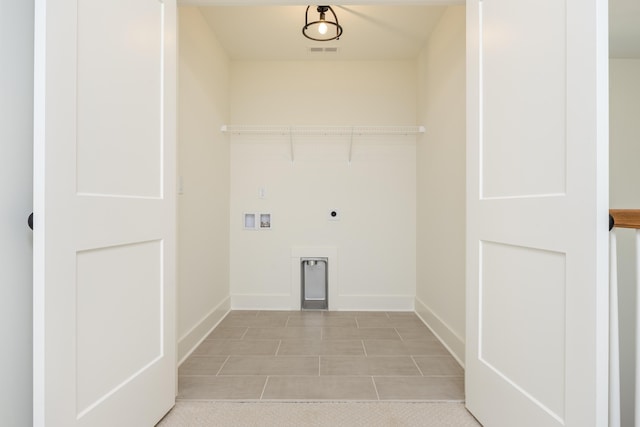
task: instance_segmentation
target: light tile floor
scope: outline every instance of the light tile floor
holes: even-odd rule
[[[226,317],[179,368],[179,400],[242,400],[295,401],[299,400],[418,401],[462,401],[464,397],[464,373],[462,368],[413,312],[341,312],[319,311],[232,311]]]

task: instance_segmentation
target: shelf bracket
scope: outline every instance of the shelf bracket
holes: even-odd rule
[[[236,125],[221,125],[221,132],[237,135],[279,135],[284,136],[289,134],[290,153],[292,165],[295,161],[294,134],[301,136],[349,136],[349,142],[348,163],[351,164],[352,160],[354,136],[391,135],[403,135],[407,136],[420,134],[425,132],[425,126],[318,126],[314,125],[306,126],[294,126],[290,125],[274,126],[268,126],[260,125],[256,126]]]

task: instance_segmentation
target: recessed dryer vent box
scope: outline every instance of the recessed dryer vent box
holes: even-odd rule
[[[315,258],[301,258],[301,310],[328,310],[328,259],[323,257]]]

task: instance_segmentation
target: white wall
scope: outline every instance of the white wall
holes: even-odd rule
[[[0,259],[2,263],[0,269],[0,336],[2,340],[2,351],[0,357],[0,411],[3,426],[30,426],[32,422],[32,233],[26,225],[26,220],[32,209],[33,138],[33,21],[34,5],[32,0],[0,0],[0,7],[0,124]]]
[[[426,124],[427,131],[417,144],[417,268],[416,311],[443,341],[460,361],[464,361],[465,315],[465,128],[465,6],[452,6],[447,9],[419,58],[419,121]]]
[[[306,255],[333,253],[335,258],[328,261],[336,270],[335,277],[330,277],[329,302],[332,310],[413,310],[415,286],[415,136],[358,138],[354,140],[352,163],[348,164],[349,137],[297,137],[294,141],[295,163],[291,161],[289,136],[237,136],[231,136],[231,281],[232,307],[240,308],[299,309],[299,258],[295,248],[317,248]],[[234,125],[416,125],[416,61],[379,62],[341,61],[277,61],[273,62],[233,62],[231,92],[231,119]],[[272,216],[272,230],[248,231],[243,229],[243,212],[269,212]],[[341,221],[328,221],[328,212],[333,209],[339,210]],[[259,198],[259,188],[264,188],[266,197]]]
[[[183,188],[178,200],[178,359],[182,360],[229,309],[229,152],[228,143],[219,130],[221,125],[229,120],[229,60],[197,8],[183,7],[179,9],[178,165],[178,170]]]
[[[637,187],[640,180],[640,102],[640,59],[611,59],[610,64],[610,208],[640,209],[640,192]],[[635,349],[635,305],[636,291],[635,268],[635,230],[619,229],[617,233],[618,239],[618,267],[620,324],[622,425],[633,426],[634,407]]]

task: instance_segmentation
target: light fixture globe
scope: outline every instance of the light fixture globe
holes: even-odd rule
[[[336,14],[330,6],[317,6],[317,11],[319,14],[319,19],[315,21],[309,22],[309,9],[312,7],[308,5],[305,14],[305,24],[302,30],[303,35],[309,39],[316,41],[323,41],[338,40],[343,33],[343,29],[339,24]],[[333,20],[331,20],[331,16],[327,19],[326,15],[328,11],[333,16]],[[335,34],[332,30],[332,27],[335,28]]]

